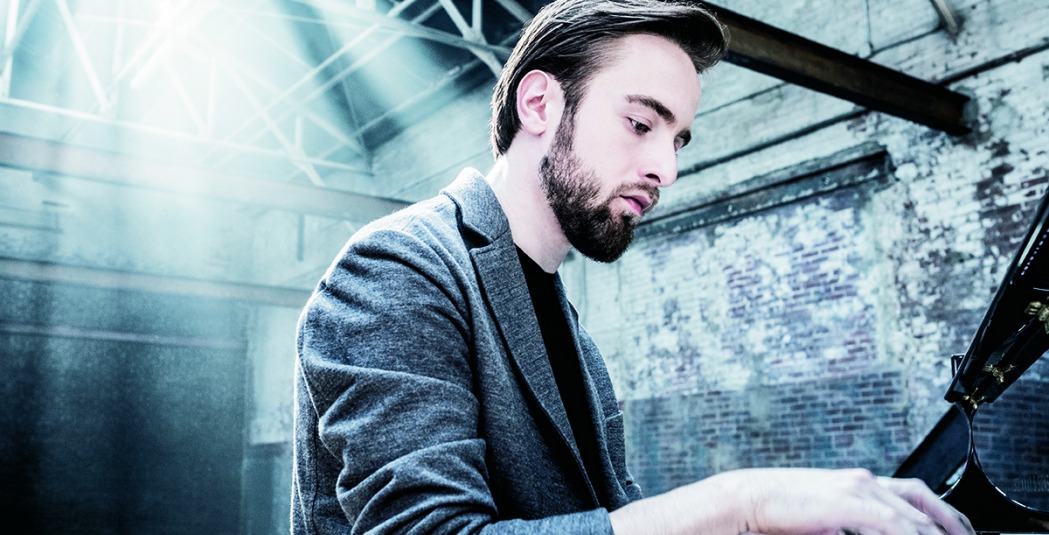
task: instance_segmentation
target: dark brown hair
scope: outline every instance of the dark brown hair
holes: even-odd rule
[[[516,106],[517,88],[523,76],[534,69],[549,73],[560,83],[565,95],[567,113],[573,112],[585,92],[587,81],[612,59],[612,42],[627,35],[645,33],[664,37],[678,44],[690,57],[697,71],[701,73],[719,61],[727,46],[724,29],[709,11],[695,4],[668,0],[558,0],[546,6],[529,22],[504,67],[493,94],[491,136],[495,157],[505,154],[521,125]]]

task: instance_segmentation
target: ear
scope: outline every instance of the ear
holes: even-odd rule
[[[516,99],[517,112],[521,123],[521,130],[537,136],[550,132],[554,132],[559,123],[564,106],[563,93],[559,83],[548,73],[538,70],[529,71],[518,84]]]

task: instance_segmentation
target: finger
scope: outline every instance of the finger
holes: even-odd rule
[[[876,530],[869,528],[863,529],[862,531],[858,528],[844,528],[838,531],[840,535],[885,535],[880,532]]]
[[[952,506],[940,500],[940,502],[947,506],[951,512],[952,517],[960,524],[962,531],[954,532],[948,531],[948,533],[963,533],[969,535],[975,535],[975,530],[967,517],[962,513]]]
[[[949,534],[956,535],[971,534],[975,533],[967,518],[954,508],[942,500],[935,494],[920,480],[905,480],[889,478],[883,478],[879,481],[890,490],[931,518]]]
[[[848,531],[854,535],[890,535],[889,533],[880,531],[876,529],[867,527],[869,528],[858,529],[854,531]]]
[[[956,509],[942,500],[934,493],[920,480],[910,479],[906,480],[889,478],[879,478],[879,482],[886,488],[899,496],[918,510],[926,514],[950,535],[971,535],[976,533],[968,519]]]
[[[916,509],[908,502],[881,484],[877,477],[866,470],[846,470],[838,473],[839,481],[843,486],[839,489],[841,498],[838,502],[835,516],[843,528],[866,535],[875,532],[881,535],[941,535],[935,523],[926,515]]]
[[[838,515],[844,526],[841,531],[846,535],[852,534],[869,535],[873,534],[884,535],[942,535],[939,529],[929,518],[917,511],[906,502],[885,489],[878,491],[872,490],[860,499],[839,503]]]
[[[901,496],[891,488],[879,484],[873,492],[874,498],[891,510],[887,519],[891,523],[904,523],[900,527],[903,531],[908,531],[912,534],[917,533],[922,534],[933,533],[939,535],[940,531],[935,520],[908,500]],[[891,514],[899,516],[893,519]]]
[[[888,535],[943,535],[943,531],[934,519],[899,494],[897,487],[889,488],[883,484],[882,478],[876,478],[872,476],[869,480],[873,483],[867,489],[866,505],[870,511],[867,517],[869,523],[863,527],[862,531],[866,533],[871,529],[875,529]],[[917,493],[915,489],[908,489],[908,492]]]

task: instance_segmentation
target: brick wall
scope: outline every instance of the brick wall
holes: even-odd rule
[[[646,493],[654,493],[694,481],[721,471],[737,468],[777,466],[811,466],[829,468],[864,466],[877,471],[890,471],[898,463],[893,454],[907,444],[908,436],[904,430],[905,408],[902,403],[899,373],[870,371],[836,376],[823,380],[808,380],[774,386],[758,385],[735,391],[711,390],[689,395],[651,398],[625,403],[626,419],[632,423],[628,441],[632,471]]]
[[[606,311],[603,321],[590,323],[592,332],[600,341],[614,337],[620,343],[605,355],[622,381],[620,391],[628,417],[628,446],[635,475],[646,489],[655,493],[726,469],[761,466],[864,466],[884,474],[892,471],[910,445],[904,371],[886,358],[878,340],[883,339],[884,297],[893,284],[891,261],[884,255],[886,228],[895,228],[897,215],[884,211],[885,197],[895,198],[884,166],[852,165],[852,172],[874,176],[865,181],[690,230],[643,239],[617,266],[588,272],[586,311]],[[611,285],[614,280],[619,292],[601,293],[595,290]],[[742,204],[738,195],[722,203]],[[778,188],[792,188],[797,178]]]

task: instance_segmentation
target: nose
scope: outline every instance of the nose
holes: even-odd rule
[[[676,181],[678,172],[677,161],[677,153],[673,144],[660,144],[653,145],[646,155],[640,174],[648,181],[657,187],[666,187],[671,185]]]

